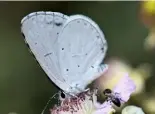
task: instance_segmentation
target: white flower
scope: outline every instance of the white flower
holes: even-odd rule
[[[122,111],[122,114],[145,114],[141,108],[136,106],[129,106],[125,107]]]

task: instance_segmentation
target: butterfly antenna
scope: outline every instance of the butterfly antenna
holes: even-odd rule
[[[45,114],[44,113],[47,107],[50,102],[58,93],[55,93],[48,101],[45,106],[42,112],[41,113],[41,114]]]

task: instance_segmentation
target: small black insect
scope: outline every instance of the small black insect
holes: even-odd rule
[[[122,106],[121,105],[121,103],[120,99],[116,97],[115,93],[111,92],[113,91],[109,89],[105,89],[103,92],[103,93],[106,97],[106,100],[110,101],[109,100],[113,103],[118,107]]]

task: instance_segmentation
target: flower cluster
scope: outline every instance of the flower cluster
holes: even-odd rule
[[[50,110],[51,114],[110,114],[114,112],[115,112],[115,110],[111,101],[105,101],[104,103],[100,104],[97,100],[97,94],[96,90],[91,91],[89,90],[84,92],[83,92],[79,94],[75,97],[66,98],[65,100],[62,100],[59,106],[56,106],[56,105]],[[131,79],[130,79],[128,75],[124,75],[117,85],[116,85],[114,89],[113,88],[114,93],[118,93],[117,96],[120,99],[121,103],[121,104],[126,102],[128,101],[130,96],[135,90],[135,85]]]
[[[114,110],[110,104],[110,102],[106,102],[102,104],[102,105],[97,102],[97,98],[96,91],[92,91],[88,90],[88,91],[83,92],[79,94],[75,97],[66,98],[65,100],[61,101],[61,102],[60,106],[56,106],[52,109],[51,110],[51,114],[101,114],[99,113],[105,114],[109,114],[108,112],[114,111]]]

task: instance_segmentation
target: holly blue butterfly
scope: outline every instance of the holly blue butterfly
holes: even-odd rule
[[[42,68],[50,79],[61,89],[66,93],[70,95],[75,95],[81,92],[86,90],[86,86],[98,77],[107,70],[108,66],[105,64],[101,64],[106,54],[107,48],[107,43],[103,33],[99,27],[94,21],[87,17],[83,15],[76,15],[68,16],[61,13],[55,12],[34,12],[24,17],[21,22],[21,30],[24,36],[26,44],[27,44],[31,51],[34,56],[39,63]]]

